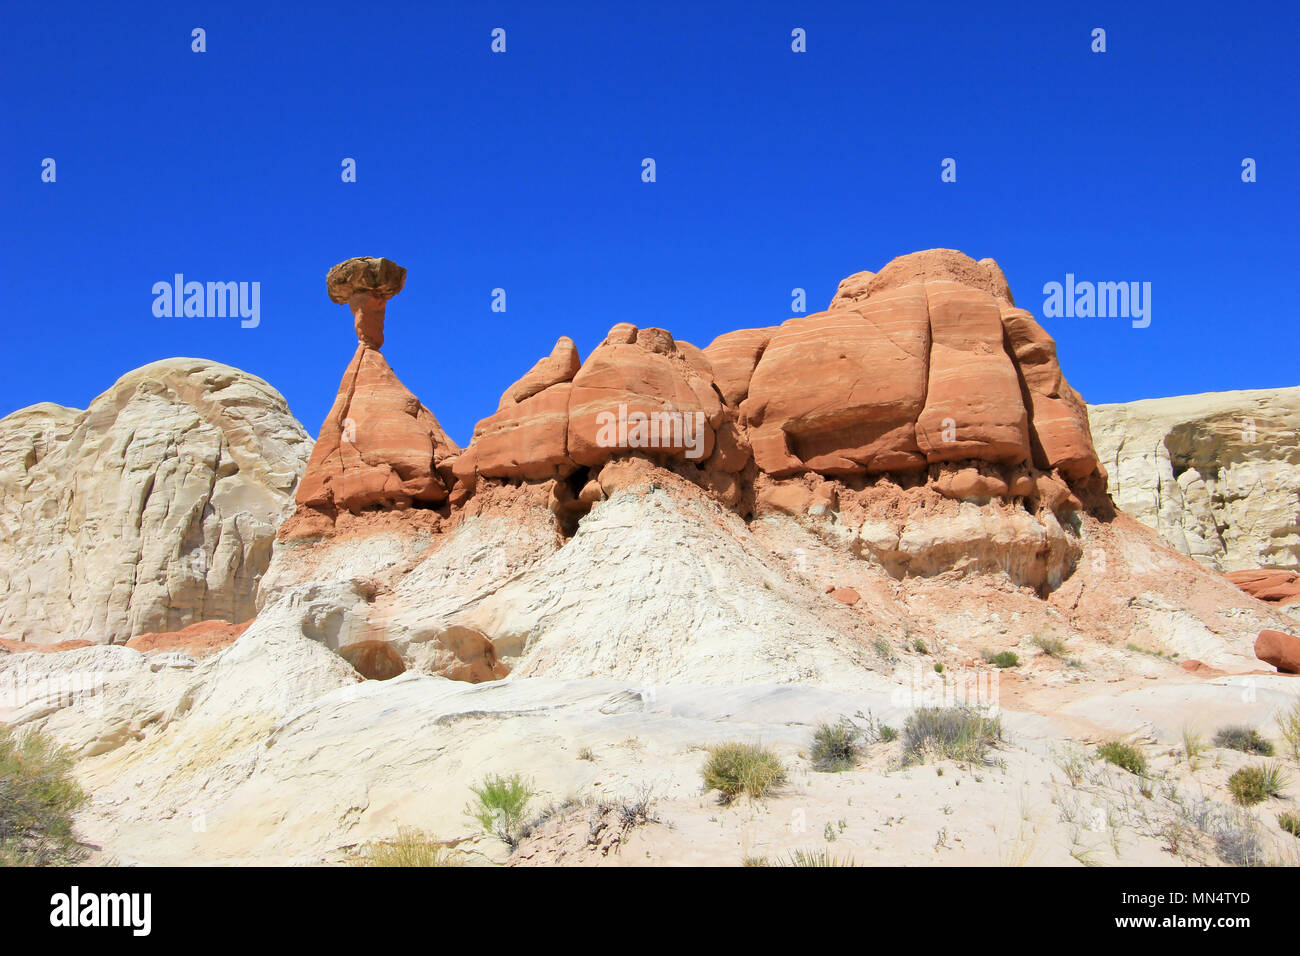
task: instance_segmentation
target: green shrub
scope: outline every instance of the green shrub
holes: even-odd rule
[[[1286,832],[1300,839],[1300,815],[1286,811],[1278,816],[1278,822],[1280,827]]]
[[[1001,740],[1000,718],[985,716],[973,707],[919,708],[907,717],[903,731],[904,762],[923,761],[927,755],[938,758],[972,762],[985,762],[988,749]]]
[[[928,654],[929,652],[928,647],[922,639],[918,638],[913,641],[913,649],[920,654]]]
[[[81,862],[88,855],[73,834],[72,814],[86,801],[86,795],[76,783],[71,772],[73,758],[42,733],[29,733],[19,738],[9,729],[0,726],[0,866],[64,865]]]
[[[708,748],[709,759],[702,771],[704,786],[720,792],[724,802],[730,802],[744,792],[753,798],[760,797],[786,781],[786,771],[781,759],[772,751],[758,744],[728,743]]]
[[[811,751],[811,758],[814,769],[823,772],[838,772],[852,767],[858,758],[860,731],[848,721],[842,720],[834,724],[821,724],[815,729]]]
[[[1214,741],[1216,746],[1262,756],[1273,756],[1275,752],[1274,744],[1262,737],[1255,728],[1247,726],[1229,726],[1219,730],[1215,736]]]
[[[475,798],[466,808],[466,813],[478,822],[483,829],[513,846],[517,841],[520,828],[524,821],[527,805],[535,794],[531,783],[517,774],[507,777],[491,774],[478,786],[471,788]]]
[[[1228,779],[1228,787],[1235,801],[1242,806],[1252,806],[1270,798],[1279,798],[1288,782],[1287,776],[1280,766],[1273,764],[1240,768]]]
[[[1145,776],[1148,770],[1146,759],[1138,749],[1130,745],[1117,741],[1111,741],[1098,746],[1098,755],[1107,762],[1138,776]]]
[[[878,738],[881,742],[888,743],[892,742],[898,739],[899,735],[898,731],[894,728],[888,725],[882,724],[878,726]]]
[[[351,865],[373,867],[457,867],[463,865],[460,860],[432,837],[417,829],[398,827],[397,838],[373,844],[367,853],[357,853],[349,861]]]
[[[1020,662],[1017,654],[1011,651],[1005,651],[995,654],[990,651],[985,651],[983,654],[984,659],[1001,669],[1005,669],[1018,666]]]
[[[1039,648],[1044,654],[1055,658],[1062,658],[1065,656],[1067,649],[1065,642],[1059,638],[1039,636],[1033,639],[1033,644]]]

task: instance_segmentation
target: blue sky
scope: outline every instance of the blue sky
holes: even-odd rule
[[[314,435],[355,345],[348,312],[325,297],[326,269],[350,255],[384,255],[409,268],[406,290],[388,307],[387,360],[462,445],[505,388],[566,333],[585,356],[615,322],[660,326],[702,346],[721,332],[790,318],[792,288],[806,288],[811,312],[825,306],[841,277],[910,251],[943,245],[1000,261],[1019,304],[1043,316],[1043,284],[1065,279],[1151,282],[1152,325],[1137,330],[1125,318],[1047,319],[1069,379],[1092,403],[1235,388],[1297,385],[1296,350],[1298,3],[872,4],[858,3],[644,3],[9,4],[0,43],[0,200],[8,337],[0,380],[0,414],[43,400],[82,407],[126,371],[166,356],[206,356],[269,379]],[[195,280],[261,282],[260,326],[245,330],[235,318],[155,318],[152,286],[178,273]],[[340,181],[343,157],[357,159],[357,183]],[[957,182],[940,182],[943,158],[957,159]],[[1256,159],[1258,182],[1241,182],[1242,158]],[[507,53],[490,52],[494,27],[506,29]],[[1094,27],[1106,29],[1107,53],[1090,52]],[[791,29],[806,30],[807,53],[791,52]],[[191,52],[192,28],[206,29],[207,52]],[[642,158],[656,159],[657,182],[641,182]],[[492,289],[506,289],[507,312],[491,312]],[[43,158],[56,159],[57,182],[41,182]]]

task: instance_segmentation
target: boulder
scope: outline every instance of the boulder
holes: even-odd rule
[[[1254,651],[1257,658],[1276,667],[1281,673],[1300,674],[1300,638],[1278,631],[1265,629],[1261,631],[1254,645]]]

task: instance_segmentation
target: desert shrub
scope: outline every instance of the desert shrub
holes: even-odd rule
[[[1220,729],[1216,734],[1214,740],[1216,746],[1262,756],[1273,756],[1275,752],[1273,744],[1262,737],[1255,728],[1247,726],[1230,726]]]
[[[1184,754],[1190,763],[1206,749],[1206,744],[1204,738],[1194,730],[1188,727],[1184,727],[1182,734],[1184,747]]]
[[[1277,717],[1277,722],[1281,733],[1293,760],[1300,762],[1300,699],[1297,699],[1289,710],[1281,712]]]
[[[1137,776],[1144,776],[1147,772],[1147,762],[1142,753],[1134,746],[1117,741],[1110,741],[1098,747],[1098,755],[1107,762]]]
[[[457,857],[440,844],[432,837],[417,829],[399,826],[396,838],[371,845],[368,852],[355,854],[350,860],[351,865],[374,867],[455,867],[463,865]]]
[[[1032,642],[1046,655],[1057,658],[1063,658],[1067,650],[1065,642],[1059,638],[1038,636]]]
[[[892,742],[898,739],[899,735],[898,731],[891,726],[882,724],[878,726],[878,738],[881,742],[888,743]]]
[[[708,748],[709,759],[702,771],[704,786],[719,792],[727,803],[744,792],[755,799],[763,795],[785,782],[786,771],[783,763],[774,752],[758,744],[728,743]]]
[[[824,772],[837,772],[850,768],[856,761],[859,749],[858,741],[862,732],[848,721],[842,720],[834,724],[821,724],[815,729],[811,751],[811,756],[814,769]]]
[[[1228,781],[1228,787],[1235,801],[1240,805],[1251,806],[1270,798],[1279,798],[1288,782],[1287,776],[1280,766],[1274,764],[1244,767],[1232,774]]]
[[[985,762],[989,748],[1001,740],[1000,718],[983,715],[973,707],[919,708],[907,717],[902,733],[905,762],[922,761],[928,755],[938,758],[972,762]]]
[[[824,850],[812,850],[796,849],[778,864],[783,867],[852,867],[856,866],[851,856],[837,857]]]
[[[1300,816],[1295,813],[1285,812],[1278,816],[1278,824],[1284,831],[1295,837],[1300,838]]]
[[[466,808],[466,813],[478,822],[483,829],[512,845],[517,842],[519,831],[524,819],[527,805],[535,794],[531,783],[517,774],[507,777],[491,774],[479,785],[471,788],[474,798]]]
[[[71,776],[72,757],[41,733],[28,733],[20,738],[7,728],[0,727],[0,866],[28,866],[72,864],[84,860],[87,853],[74,837],[72,815],[84,802],[86,795]]]
[[[928,654],[929,652],[927,645],[922,639],[918,638],[913,641],[913,649],[920,654]]]
[[[1018,655],[1011,651],[1004,651],[996,654],[990,651],[985,651],[983,654],[984,659],[1001,669],[1005,669],[1018,666],[1020,662]]]

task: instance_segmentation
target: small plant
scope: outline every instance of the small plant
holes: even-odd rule
[[[1067,650],[1065,642],[1059,638],[1039,636],[1033,639],[1033,644],[1039,648],[1045,655],[1056,658],[1064,658]]]
[[[72,757],[41,733],[28,733],[20,738],[4,727],[0,727],[0,866],[35,866],[75,864],[83,861],[88,854],[73,834],[72,814],[85,802],[86,795],[71,776]]]
[[[1133,746],[1119,741],[1110,741],[1098,747],[1098,755],[1107,762],[1139,777],[1146,775],[1148,770],[1146,760],[1142,753]]]
[[[978,763],[985,762],[988,750],[1001,740],[1000,718],[982,715],[977,709],[969,707],[919,708],[907,717],[903,731],[904,762],[920,762],[928,755],[939,758]]]
[[[827,842],[833,842],[838,838],[832,825],[828,822],[825,826],[823,836]]]
[[[460,860],[432,837],[417,829],[399,826],[396,838],[371,845],[368,853],[355,853],[349,860],[349,865],[371,867],[457,867],[463,865]]]
[[[1214,740],[1216,746],[1262,756],[1274,756],[1275,748],[1271,742],[1263,738],[1255,728],[1247,726],[1231,726],[1220,729],[1216,734]]]
[[[1284,831],[1295,837],[1300,838],[1300,815],[1290,812],[1284,812],[1278,816],[1278,824]]]
[[[1189,763],[1193,763],[1200,754],[1208,747],[1202,735],[1185,726],[1182,733],[1184,754]]]
[[[918,638],[913,641],[913,649],[918,653],[928,655],[929,653],[928,647],[922,639]]]
[[[898,731],[891,726],[881,724],[878,728],[878,738],[881,742],[890,743],[898,739],[899,735]]]
[[[840,772],[853,766],[857,759],[859,747],[858,742],[861,731],[846,719],[833,724],[822,724],[815,729],[811,751],[813,768],[822,772]]]
[[[476,797],[466,808],[466,813],[478,822],[482,828],[513,847],[518,841],[520,828],[524,821],[527,805],[535,794],[531,782],[524,780],[518,773],[507,777],[491,774],[478,786],[470,788]]]
[[[743,793],[757,799],[786,781],[786,770],[780,758],[772,751],[758,744],[727,743],[708,748],[709,759],[702,771],[704,787],[719,791],[724,802],[730,802]]]
[[[1293,704],[1290,709],[1279,713],[1276,719],[1281,733],[1293,760],[1300,763],[1300,697]]]
[[[583,747],[578,753],[578,759],[588,761],[595,761],[595,755],[590,747]]]
[[[1228,787],[1235,801],[1241,806],[1252,806],[1270,798],[1280,797],[1289,780],[1285,772],[1278,764],[1272,764],[1240,768],[1228,779]]]
[[[1001,669],[1005,669],[1018,666],[1020,662],[1018,655],[1011,651],[1004,651],[996,654],[991,651],[985,650],[982,655],[985,660],[990,663]]]
[[[812,850],[796,849],[779,865],[787,867],[851,867],[856,866],[851,857],[835,857],[825,850]]]
[[[748,855],[742,859],[742,867],[767,867],[769,864],[766,856],[762,856]]]
[[[944,665],[940,662],[936,662],[934,665],[934,671],[937,673],[944,673]]]

